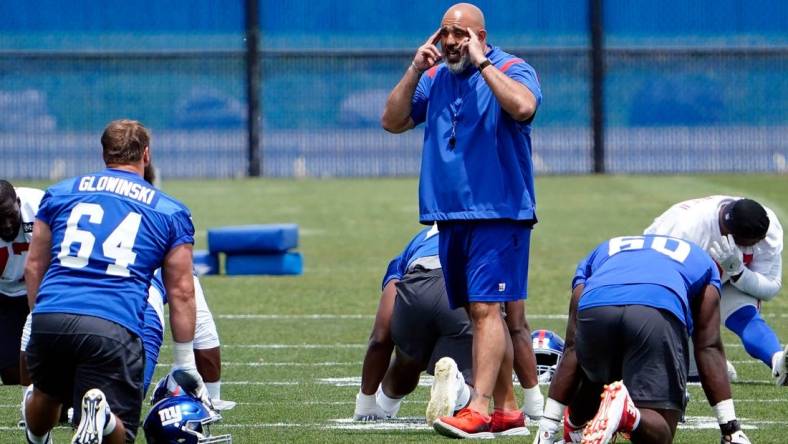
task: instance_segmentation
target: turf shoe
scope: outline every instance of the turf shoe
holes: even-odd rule
[[[456,408],[458,393],[460,389],[459,383],[465,384],[460,374],[456,362],[451,358],[447,357],[443,357],[435,364],[434,377],[430,393],[430,399],[426,411],[426,420],[428,425],[432,425],[437,418],[452,415]]]
[[[100,444],[103,439],[103,434],[105,425],[108,419],[109,409],[104,393],[98,389],[89,389],[82,398],[81,411],[81,418],[75,434],[72,439],[72,444]]]
[[[617,432],[630,433],[640,420],[640,413],[632,401],[627,390],[622,381],[618,381],[605,385],[599,409],[595,417],[585,427],[582,437],[582,444],[605,444],[611,441]]]
[[[433,426],[437,433],[448,437],[466,439],[491,439],[495,437],[491,430],[492,421],[490,417],[467,407],[462,409],[454,416],[446,416],[438,418],[434,421]]]
[[[491,419],[491,431],[497,436],[525,436],[530,434],[529,430],[526,427],[526,421],[524,412],[521,410],[514,410],[508,411],[501,409],[495,409]]]
[[[784,386],[788,385],[788,361],[785,356],[788,356],[788,345],[786,345],[784,350],[776,353],[773,359],[772,371],[776,386]]]

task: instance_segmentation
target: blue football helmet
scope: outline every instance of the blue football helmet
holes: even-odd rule
[[[537,364],[538,379],[540,384],[547,384],[551,381],[564,350],[564,340],[557,334],[549,330],[540,329],[532,332],[532,344]]]
[[[232,439],[230,434],[214,436],[210,434],[210,425],[221,420],[221,416],[199,400],[187,395],[178,395],[162,399],[153,406],[144,422],[143,427],[148,444],[196,444],[231,443]]]

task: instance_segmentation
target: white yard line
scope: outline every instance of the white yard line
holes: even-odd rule
[[[374,314],[217,314],[215,318],[227,320],[343,320],[354,319],[371,320],[375,318]],[[567,320],[567,314],[530,314],[526,316],[530,320]],[[777,318],[784,319],[788,318],[788,313],[762,313],[762,317],[767,318]]]

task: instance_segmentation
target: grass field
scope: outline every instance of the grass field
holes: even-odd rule
[[[380,180],[309,180],[165,181],[164,189],[184,202],[193,210],[198,248],[205,248],[207,227],[255,223],[297,222],[302,230],[300,250],[305,258],[305,275],[297,277],[206,277],[202,280],[223,341],[223,398],[238,401],[239,406],[224,415],[223,425],[213,433],[232,433],[235,443],[294,442],[446,442],[421,423],[429,389],[421,386],[403,405],[399,415],[410,419],[387,425],[358,426],[345,421],[352,415],[365,344],[378,300],[380,279],[389,260],[399,252],[418,228],[416,179],[384,179]],[[615,235],[639,233],[659,213],[678,200],[712,194],[736,194],[749,196],[771,207],[783,221],[788,221],[788,176],[717,175],[684,177],[667,176],[541,177],[537,181],[539,223],[533,235],[528,305],[531,327],[555,329],[563,335],[565,322],[558,316],[566,311],[571,276],[577,261],[599,242]],[[784,388],[773,387],[768,369],[745,354],[735,335],[724,333],[727,357],[737,365],[740,382],[733,385],[737,411],[753,443],[785,443],[788,429],[788,397]],[[719,433],[699,386],[691,386],[690,424],[677,433],[676,443],[707,443],[719,441]],[[23,443],[22,433],[14,427],[19,417],[20,387],[0,387],[0,443]],[[788,298],[783,290],[776,300],[766,304],[763,311],[784,342],[788,336]],[[57,429],[54,441],[61,443],[70,440],[69,429]],[[171,362],[169,346],[162,353],[162,362]]]

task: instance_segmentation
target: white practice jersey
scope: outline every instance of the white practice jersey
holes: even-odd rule
[[[26,289],[24,281],[24,268],[30,242],[32,237],[33,225],[44,191],[31,188],[15,187],[15,191],[21,203],[20,207],[22,222],[16,238],[11,242],[6,242],[0,239],[0,283],[0,294],[13,297],[21,297],[26,295]]]
[[[684,239],[695,243],[707,251],[714,241],[720,242],[722,237],[719,226],[719,211],[730,202],[741,199],[740,197],[716,195],[677,203],[657,218],[643,233],[665,235]],[[769,218],[769,227],[765,238],[753,246],[742,248],[744,262],[748,270],[752,272],[751,276],[743,276],[734,285],[742,291],[761,299],[768,299],[776,295],[781,286],[783,237],[783,230],[775,214],[771,209],[764,207]],[[724,282],[730,278],[723,273],[721,277]]]

